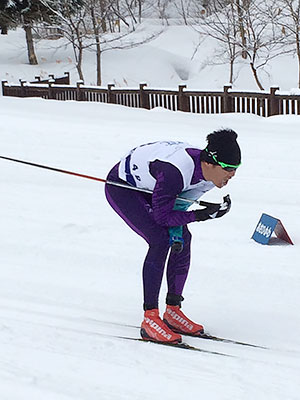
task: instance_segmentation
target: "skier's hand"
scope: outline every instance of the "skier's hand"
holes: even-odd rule
[[[231,200],[229,195],[223,197],[223,203],[219,204],[209,203],[207,203],[207,206],[203,209],[194,211],[196,217],[196,221],[205,221],[211,219],[219,218],[223,216],[227,213],[228,213],[231,207]]]

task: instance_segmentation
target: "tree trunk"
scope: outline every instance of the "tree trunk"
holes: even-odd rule
[[[1,35],[7,35],[8,33],[8,27],[4,25],[1,25],[0,27],[1,31]]]
[[[100,0],[100,4],[101,18],[101,24],[102,30],[104,33],[107,32],[106,15],[106,9],[107,7],[106,0]]]
[[[99,43],[97,41],[96,48],[96,61],[97,67],[96,65],[97,82],[97,86],[101,86],[102,82],[101,67],[101,53],[100,40]]]
[[[133,30],[135,30],[134,25],[137,24],[137,21],[131,8],[131,6],[128,2],[127,0],[125,0],[125,1],[127,8],[128,11],[130,15],[133,22],[132,25]]]
[[[251,69],[252,71],[256,82],[260,90],[264,90],[264,89],[260,82],[258,77],[256,68],[255,68],[253,63],[252,62],[250,63]]]
[[[83,49],[81,45],[80,46],[78,50],[78,59],[76,64],[77,72],[78,70],[79,79],[83,81],[84,81],[84,78],[82,68],[83,53]]]
[[[139,19],[139,23],[141,23],[142,19],[142,0],[139,0],[138,3],[138,11]]]
[[[80,23],[77,23],[76,27],[74,29],[74,35],[75,35],[72,39],[72,43],[76,64],[76,68],[79,76],[79,80],[85,81],[84,80],[84,78],[82,69],[83,53],[84,46],[83,45],[83,40]]]
[[[298,62],[298,88],[300,88],[300,37],[298,31],[296,34],[296,50]]]
[[[185,9],[185,5],[184,5],[182,0],[181,1],[181,7],[182,15],[184,23],[186,26],[188,25],[186,12]]]
[[[230,62],[230,74],[229,83],[232,84],[233,84],[233,75],[234,63],[234,59],[231,59]]]
[[[230,63],[230,72],[229,83],[232,84],[233,84],[234,67],[234,63],[236,58],[236,47],[235,43],[231,43],[231,41],[229,37],[228,40],[228,49],[230,57],[229,61]],[[236,37],[236,33],[234,33],[234,38]]]
[[[239,27],[241,39],[242,47],[242,57],[243,59],[247,59],[247,53],[245,49],[246,47],[246,41],[244,25],[243,20],[242,9],[240,5],[240,0],[236,0],[237,10],[239,23]]]
[[[30,25],[29,24],[25,24],[23,27],[25,31],[26,37],[27,48],[28,54],[28,58],[30,65],[37,65],[38,63],[35,53],[33,40],[32,35],[32,29]]]
[[[94,9],[95,8],[91,7],[91,14],[93,25],[94,34],[96,43],[96,68],[97,82],[97,86],[101,86],[102,82],[101,71],[101,46],[100,37],[99,26],[98,26],[95,14]]]

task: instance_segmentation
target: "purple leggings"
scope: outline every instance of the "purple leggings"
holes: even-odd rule
[[[154,220],[151,205],[151,195],[146,193],[139,192],[129,189],[120,188],[106,183],[105,188],[106,197],[109,203],[119,216],[139,235],[145,239],[149,246],[147,254],[144,261],[143,270],[144,309],[158,308],[159,295],[164,269],[169,251],[169,236],[168,227],[164,227],[157,224]],[[185,225],[183,231],[184,247],[181,253],[177,253],[171,252],[168,260],[167,269],[167,275],[168,293],[181,296],[188,273],[190,262],[190,250],[191,234]],[[107,180],[111,181],[125,183],[118,176],[118,164],[108,174]]]

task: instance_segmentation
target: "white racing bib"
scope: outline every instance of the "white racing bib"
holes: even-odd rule
[[[136,187],[151,190],[153,190],[156,183],[156,181],[150,173],[149,168],[150,163],[157,160],[168,162],[175,166],[180,172],[183,178],[184,185],[183,190],[190,199],[195,199],[200,197],[207,191],[214,187],[214,183],[202,180],[197,183],[192,185],[191,182],[194,171],[194,162],[190,155],[187,153],[186,149],[195,147],[187,143],[171,141],[161,141],[142,145],[132,150],[122,158],[119,167],[119,177],[123,180]]]

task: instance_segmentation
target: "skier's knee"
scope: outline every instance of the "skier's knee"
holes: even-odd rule
[[[169,235],[167,230],[163,230],[159,232],[156,232],[150,237],[149,244],[150,247],[168,248],[169,246]]]

